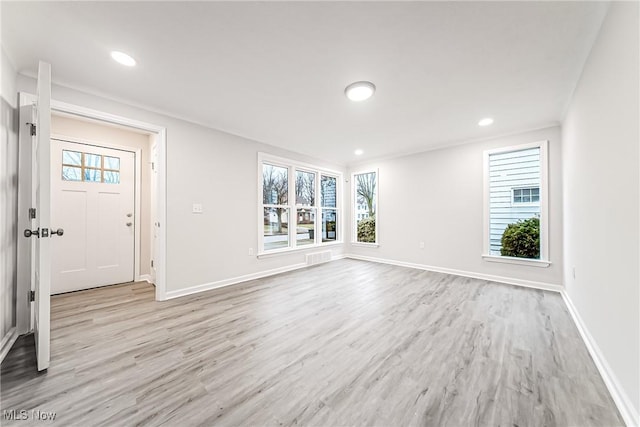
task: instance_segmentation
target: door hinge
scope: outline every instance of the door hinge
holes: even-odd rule
[[[36,124],[32,123],[28,123],[26,124],[30,126],[30,135],[32,136],[36,136],[37,131],[36,126]]]
[[[36,208],[29,208],[29,218],[31,219],[35,219],[36,217]]]
[[[155,261],[151,260],[151,267],[154,267],[154,262]]]
[[[151,163],[152,169],[153,170],[155,171],[155,162],[153,162]]]
[[[31,290],[30,292],[29,290],[29,302],[34,302],[35,300],[35,291]]]

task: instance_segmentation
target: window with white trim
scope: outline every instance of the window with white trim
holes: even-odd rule
[[[354,173],[352,177],[353,208],[354,212],[353,233],[352,239],[354,243],[373,244],[378,244],[378,220],[377,216],[378,204],[378,171],[364,171],[366,172]]]
[[[486,219],[485,248],[485,256],[511,259],[516,258],[522,260],[547,260],[547,216],[546,211],[547,155],[547,140],[515,147],[504,148],[485,152]]]
[[[339,192],[340,174],[317,167],[259,153],[259,172],[260,180],[259,189],[261,204],[259,215],[259,254],[276,253],[311,247],[339,241],[339,219],[340,201]]]

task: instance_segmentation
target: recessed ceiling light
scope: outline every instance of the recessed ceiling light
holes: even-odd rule
[[[482,118],[478,123],[479,126],[487,126],[491,125],[494,121],[492,118]]]
[[[132,67],[136,65],[136,63],[135,59],[128,55],[122,52],[116,51],[112,51],[111,53],[111,57],[116,61],[121,64],[127,66]]]
[[[363,154],[363,150],[361,149],[356,149],[354,152],[355,155],[359,155],[358,156]]]
[[[349,85],[345,88],[345,94],[350,100],[358,102],[365,100],[371,97],[374,93],[376,88],[374,84],[370,82],[366,81],[359,81],[353,83]]]

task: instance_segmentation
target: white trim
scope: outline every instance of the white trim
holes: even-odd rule
[[[217,281],[194,286],[174,291],[167,292],[167,299],[172,299],[180,297],[203,292],[242,283],[248,281],[262,278],[300,269],[311,266],[305,263],[299,263],[291,265],[249,274],[232,278]],[[342,259],[347,257],[343,254],[332,255],[331,261]]]
[[[563,286],[549,283],[510,278],[506,277],[486,274],[446,268],[406,262],[365,256],[350,254],[345,254],[346,258],[399,266],[454,275],[490,281],[525,287],[550,291],[557,292],[561,292]]]
[[[381,246],[377,243],[359,242],[350,242],[351,246],[368,247],[378,247]],[[376,224],[376,229],[377,227],[377,222]],[[376,232],[377,234],[377,229]]]
[[[635,410],[631,400],[625,392],[601,351],[595,340],[592,336],[572,302],[566,290],[561,291],[562,297],[573,320],[605,384],[625,423],[629,427],[636,427],[640,425],[640,414]]]
[[[28,333],[32,327],[32,316],[31,303],[28,299],[28,294],[31,289],[32,259],[33,253],[31,241],[22,237],[22,231],[27,228],[31,229],[32,220],[25,214],[32,205],[32,149],[26,149],[29,145],[33,146],[32,138],[29,133],[26,123],[32,121],[34,96],[19,93],[19,137],[18,200],[18,207],[17,260],[17,266],[16,313],[16,328],[19,335]]]
[[[134,218],[134,227],[135,231],[134,240],[134,281],[140,281],[141,267],[140,263],[141,255],[141,229],[142,203],[141,198],[142,172],[142,149],[129,146],[114,144],[107,142],[93,140],[85,138],[79,138],[63,135],[65,134],[55,134],[51,133],[51,139],[59,141],[99,147],[124,151],[134,153],[135,157],[134,186],[134,207],[135,211]],[[52,179],[57,178],[52,176]]]
[[[351,234],[350,240],[352,245],[361,245],[365,246],[376,247],[380,245],[379,238],[379,168],[369,169],[353,172],[351,175],[351,186],[350,193],[351,197],[350,202],[350,210],[352,214],[352,217],[350,222]],[[356,183],[355,176],[370,173],[375,173],[375,211],[375,243],[359,242],[357,240],[357,221],[356,214],[357,216],[355,187]]]
[[[307,263],[300,263],[274,269],[235,277],[207,283],[186,288],[174,291],[168,291],[166,294],[167,299],[171,299],[197,293],[228,286],[248,281],[266,277],[274,275],[307,267]]]
[[[135,281],[145,281],[148,283],[153,284],[153,280],[151,275],[149,274],[141,274],[137,280]]]
[[[483,254],[482,257],[485,261],[493,262],[511,264],[528,266],[545,268],[548,267],[552,264],[551,262],[537,259],[532,259],[512,257],[493,255]]]
[[[2,362],[9,352],[19,336],[18,332],[16,327],[12,327],[5,335],[2,339],[0,346],[0,363]]]
[[[155,140],[150,144],[157,143],[158,151],[157,177],[158,181],[157,190],[156,208],[157,221],[160,225],[158,229],[158,236],[155,240],[154,263],[156,270],[156,300],[166,300],[166,229],[167,201],[166,171],[167,135],[165,127],[136,120],[58,101],[51,99],[51,110],[91,119],[120,125],[145,131],[155,135]],[[26,105],[33,104],[37,98],[33,95],[20,92],[20,105]]]
[[[540,260],[546,262],[550,261],[549,242],[548,187],[548,140],[540,141],[486,150],[483,153],[483,254],[489,254],[490,250],[489,181],[489,156],[493,154],[519,151],[534,148],[540,148],[540,174],[541,174],[539,195],[540,199]],[[490,259],[486,259],[487,255],[483,255],[483,258],[488,261],[494,261]]]

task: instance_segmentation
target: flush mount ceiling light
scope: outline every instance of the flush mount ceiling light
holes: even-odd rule
[[[374,84],[368,81],[360,81],[352,83],[345,88],[345,95],[351,100],[356,102],[363,101],[371,97],[374,93],[376,88]]]
[[[355,155],[359,155],[358,156],[363,154],[363,150],[361,149],[356,149],[354,152]]]
[[[122,52],[118,51],[112,51],[111,53],[111,57],[116,61],[121,64],[130,67],[132,67],[136,65],[136,63],[135,59],[128,55]]]
[[[487,126],[491,125],[494,121],[492,118],[482,118],[478,123],[479,126]]]

